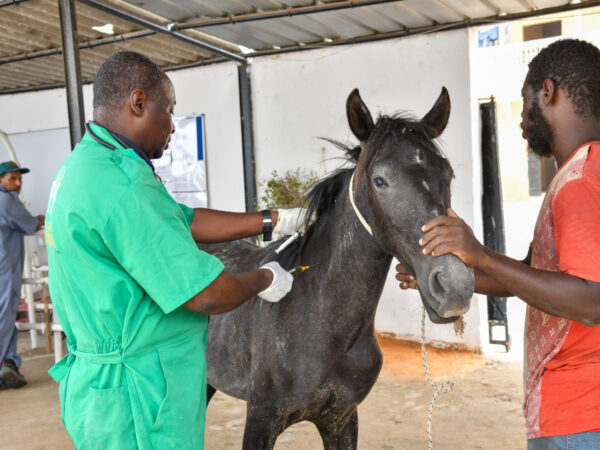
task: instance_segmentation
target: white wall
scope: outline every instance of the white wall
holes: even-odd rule
[[[9,134],[22,133],[68,127],[68,119],[66,93],[64,89],[52,89],[33,92],[0,96],[0,129]],[[85,116],[91,121],[92,93],[91,85],[84,85],[83,90]],[[20,149],[15,149],[18,153]]]
[[[470,91],[469,30],[452,31],[358,45],[337,47],[255,59],[251,63],[251,75],[257,181],[269,176],[273,169],[282,172],[300,167],[315,170],[322,175],[338,166],[340,152],[317,137],[322,136],[344,141],[352,139],[345,118],[345,100],[351,90],[357,86],[373,115],[409,110],[421,117],[430,109],[444,85],[449,91],[453,105],[449,124],[441,139],[441,144],[455,171],[453,186],[453,207],[469,224],[480,223],[478,137],[478,111]],[[209,205],[214,208],[242,211],[244,207],[243,173],[237,73],[235,63],[226,63],[168,73],[177,93],[176,115],[206,114],[206,123]],[[63,127],[68,123],[63,89],[0,97],[0,128],[9,133]],[[403,337],[420,336],[420,299],[415,292],[401,292],[390,274],[376,318],[377,329]],[[427,340],[448,343],[459,342],[470,348],[481,348],[480,322],[485,318],[476,295],[466,319],[467,326],[464,338],[456,337],[451,325],[434,325],[427,321]],[[86,85],[86,119],[90,119],[90,87]]]
[[[198,68],[168,72],[175,87],[177,100],[175,112],[178,116],[196,115],[205,114],[207,178],[208,182],[208,199],[209,207],[233,211],[245,211],[245,205],[241,131],[237,69],[235,63],[227,63]]]
[[[236,64],[226,63],[201,68],[170,72],[169,75],[175,86],[177,101],[175,112],[178,116],[206,114],[206,129],[209,206],[217,208],[242,212],[245,208],[243,174],[243,168],[241,156],[241,132],[239,114],[239,105]],[[43,91],[0,96],[0,128],[10,136],[19,159],[24,150],[15,144],[12,135],[36,131],[68,127],[68,118],[64,88]],[[92,86],[86,84],[83,88],[85,116],[87,121],[92,119]],[[46,200],[49,192],[36,191],[30,202],[39,203]],[[21,135],[20,140],[23,144],[29,139]],[[37,167],[33,163],[32,178]],[[58,156],[63,159],[67,155]]]
[[[58,129],[43,130],[11,134],[9,138],[21,165],[32,170],[23,176],[23,183],[22,192],[24,203],[33,215],[45,214],[48,195],[55,175],[63,161],[70,154],[70,137],[68,128],[56,128]],[[9,158],[5,151],[0,151],[0,158],[3,161]]]
[[[30,168],[31,172],[24,176],[22,193],[25,203],[33,214],[44,214],[51,183],[58,168],[70,151],[70,140],[68,128],[68,117],[65,89],[53,89],[34,92],[0,96],[0,129],[8,134],[11,143],[22,166]],[[86,116],[91,118],[91,86],[84,86],[83,91]],[[0,143],[0,161],[11,159],[3,143]]]

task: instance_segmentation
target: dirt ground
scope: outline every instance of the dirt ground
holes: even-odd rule
[[[454,382],[454,391],[438,395],[433,414],[433,437],[434,449],[525,449],[524,422],[521,413],[522,383],[520,362],[503,362],[465,352],[432,348],[427,346],[427,357],[430,373],[434,381],[439,383],[448,379]],[[428,449],[427,432],[427,411],[434,391],[425,378],[421,357],[420,344],[380,337],[384,358],[383,369],[376,384],[367,398],[359,407],[359,449]],[[60,410],[58,402],[58,387],[46,372],[53,363],[53,357],[42,350],[28,350],[28,333],[20,333],[20,349],[24,359],[22,370],[28,381],[28,385],[18,390],[0,391],[0,449],[70,449],[74,447],[60,421]],[[205,449],[241,449],[246,403],[217,392],[208,408]],[[304,422],[291,427],[278,438],[275,448],[279,450],[298,450],[323,448],[316,428],[312,424]]]

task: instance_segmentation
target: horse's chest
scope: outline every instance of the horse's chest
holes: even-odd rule
[[[340,355],[332,361],[328,373],[324,374],[321,385],[315,389],[315,394],[324,389],[329,392],[329,399],[340,408],[344,409],[358,404],[364,400],[377,380],[381,368],[382,360],[381,353],[377,343],[357,342],[349,352]]]
[[[352,397],[357,397],[352,401],[361,401],[375,383],[379,374],[382,364],[383,358],[379,347],[375,339],[358,339],[351,348],[344,352],[338,352],[331,355],[330,363],[327,367],[328,373],[323,373],[326,382],[341,388],[345,391],[353,392]]]
[[[358,339],[355,343],[344,355],[347,360],[346,364],[355,371],[356,374],[363,374],[365,380],[370,379],[374,383],[381,369],[383,358],[379,345],[375,339]]]

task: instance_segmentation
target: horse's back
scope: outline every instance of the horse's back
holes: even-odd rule
[[[230,312],[211,316],[209,324],[206,354],[207,366],[208,384],[233,396],[245,399],[250,375],[252,336],[252,322],[254,318],[254,303],[260,300],[255,297]],[[235,241],[230,243],[216,244],[197,244],[200,249],[215,256],[221,260],[225,266],[225,270],[236,273],[245,272],[257,269],[269,253],[269,249],[259,247],[247,241]]]
[[[197,243],[199,249],[211,254],[221,260],[225,266],[225,270],[232,272],[243,272],[256,269],[260,260],[268,250],[245,240],[232,241],[232,242],[212,244],[205,244]]]

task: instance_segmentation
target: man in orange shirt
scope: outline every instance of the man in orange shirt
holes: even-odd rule
[[[585,449],[600,448],[600,303],[600,51],[593,45],[583,41],[569,39],[558,41],[545,48],[531,61],[522,91],[524,101],[521,128],[531,150],[538,155],[555,157],[558,168],[547,191],[535,228],[533,241],[526,260],[522,262],[494,252],[477,241],[471,229],[449,208],[447,216],[439,216],[424,225],[421,241],[424,253],[436,256],[453,253],[475,270],[475,292],[501,297],[517,296],[528,304],[525,332],[524,377],[525,392],[524,411],[527,429],[528,449]],[[415,280],[398,264],[396,277],[404,289],[415,286]]]

